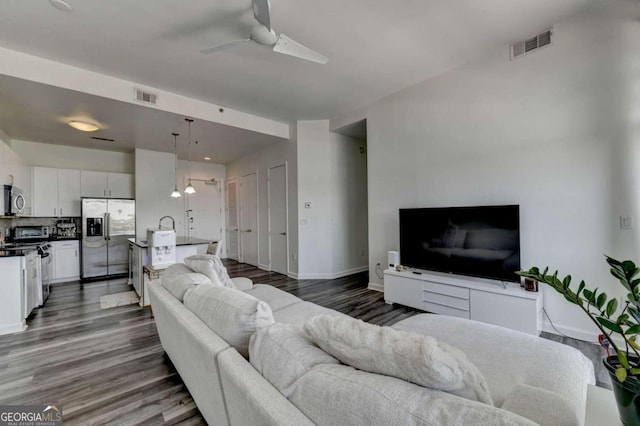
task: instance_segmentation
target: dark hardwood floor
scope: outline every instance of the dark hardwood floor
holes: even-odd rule
[[[29,328],[23,333],[0,336],[0,404],[62,404],[65,425],[109,425],[170,424],[192,425],[205,423],[181,379],[161,347],[154,322],[149,310],[132,305],[100,310],[100,296],[132,290],[124,279],[83,283],[76,282],[54,285],[50,297],[44,307],[34,311],[28,321]],[[382,293],[368,290],[368,275],[364,273],[333,280],[294,280],[279,274],[262,271],[252,266],[225,260],[230,276],[247,276],[257,283],[270,284],[306,300],[375,324],[388,325],[421,312],[407,307],[385,304]]]

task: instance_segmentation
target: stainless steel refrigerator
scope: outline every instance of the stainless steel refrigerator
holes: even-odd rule
[[[81,275],[82,279],[123,274],[128,273],[128,238],[135,238],[135,201],[127,199],[82,198],[82,268]]]

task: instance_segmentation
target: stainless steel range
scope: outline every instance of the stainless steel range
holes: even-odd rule
[[[45,226],[20,226],[13,229],[13,243],[5,246],[4,250],[37,250],[38,255],[40,262],[40,269],[39,274],[40,278],[39,287],[36,291],[38,306],[42,306],[49,296],[50,292],[50,283],[52,272],[52,255],[51,246],[47,240],[49,237],[49,228]]]

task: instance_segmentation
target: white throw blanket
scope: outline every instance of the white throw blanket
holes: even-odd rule
[[[230,288],[237,288],[229,276],[225,267],[216,255],[194,255],[184,259],[184,263],[190,268],[196,272],[198,272],[208,276],[211,281],[215,284],[219,284],[222,286]]]
[[[344,363],[361,370],[396,377],[422,386],[447,392],[469,399],[494,405],[485,379],[479,370],[470,362],[462,351],[428,336],[373,325],[352,318],[321,315],[312,318],[304,324],[304,330],[312,341],[325,351]]]

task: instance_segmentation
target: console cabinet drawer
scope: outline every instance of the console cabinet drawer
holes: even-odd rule
[[[470,312],[467,310],[463,310],[424,301],[423,304],[423,309],[430,312],[443,315],[447,315],[466,319],[470,319]]]
[[[449,285],[437,283],[429,281],[423,281],[423,289],[432,293],[436,293],[450,296],[462,299],[469,299],[469,288],[460,287]]]
[[[423,302],[429,302],[436,303],[440,305],[446,306],[462,310],[469,311],[469,299],[464,299],[441,294],[424,291],[423,294]]]

